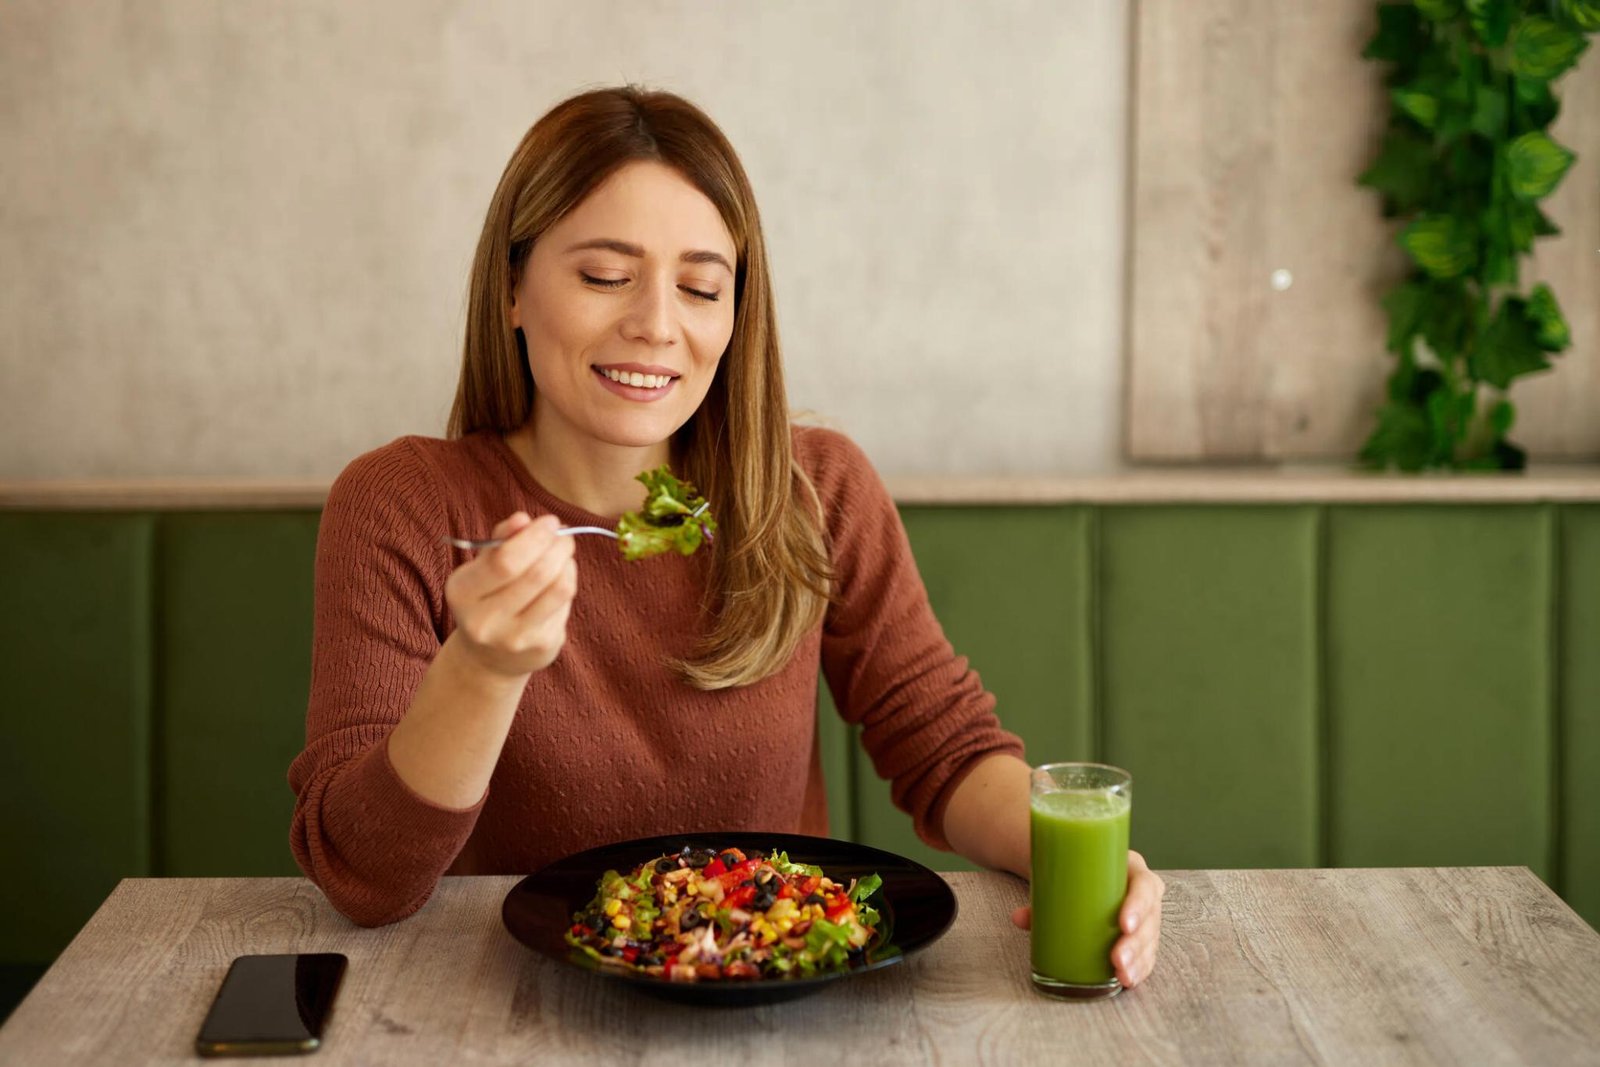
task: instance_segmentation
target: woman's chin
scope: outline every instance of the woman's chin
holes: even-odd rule
[[[653,418],[648,420],[632,419],[625,422],[613,422],[594,427],[590,435],[600,442],[615,447],[644,449],[658,446],[668,441],[682,423],[671,420]]]

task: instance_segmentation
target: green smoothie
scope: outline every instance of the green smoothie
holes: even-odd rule
[[[1036,975],[1076,985],[1103,985],[1115,978],[1109,952],[1118,935],[1118,915],[1126,890],[1131,799],[1127,796],[1090,791],[1065,790],[1038,794],[1031,799],[1032,909],[1032,969]]]

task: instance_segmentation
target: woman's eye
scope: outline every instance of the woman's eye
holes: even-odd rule
[[[695,298],[711,302],[717,301],[720,297],[720,293],[703,291],[687,286],[682,286],[683,290]]]
[[[601,288],[612,289],[616,288],[626,283],[626,279],[608,279],[596,277],[580,272],[584,282]]]

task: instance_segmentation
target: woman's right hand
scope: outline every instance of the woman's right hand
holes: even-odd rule
[[[577,586],[573,538],[555,535],[560,523],[550,514],[535,520],[519,511],[495,525],[491,536],[507,540],[457,568],[446,581],[445,597],[456,624],[455,635],[470,660],[495,675],[523,678],[547,667],[556,657],[566,640],[566,627]]]

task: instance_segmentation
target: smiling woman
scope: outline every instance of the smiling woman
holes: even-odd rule
[[[716,688],[753,681],[779,667],[822,616],[829,575],[813,486],[794,460],[766,253],[753,191],[731,144],[700,109],[672,94],[625,89],[584,93],[557,106],[530,130],[514,153],[491,202],[474,264],[462,374],[449,425],[450,437],[496,430],[545,488],[593,513],[612,514],[632,507],[632,475],[667,462],[679,466],[713,503],[723,544],[710,579],[724,606],[683,669],[693,685]]]
[[[760,219],[742,165],[710,118],[679,97],[627,88],[589,92],[560,104],[527,132],[491,200],[474,263],[461,374],[446,440],[408,437],[353,461],[331,489],[319,530],[313,675],[305,748],[289,771],[298,798],[290,839],[300,865],[346,915],[365,924],[392,922],[423,906],[443,873],[523,873],[602,843],[655,835],[745,830],[826,835],[828,822],[815,715],[818,671],[923,840],[1020,875],[1028,871],[1028,772],[1019,741],[994,718],[992,698],[945,639],[923,589],[893,502],[859,448],[839,434],[790,424]],[[557,525],[608,526],[638,503],[637,473],[666,465],[695,484],[709,503],[718,536],[695,552],[628,564],[609,544],[556,536]],[[1129,986],[1149,971],[1159,928],[1159,879],[1133,861],[1117,972]],[[489,528],[502,543],[469,559],[450,553],[440,535]]]

